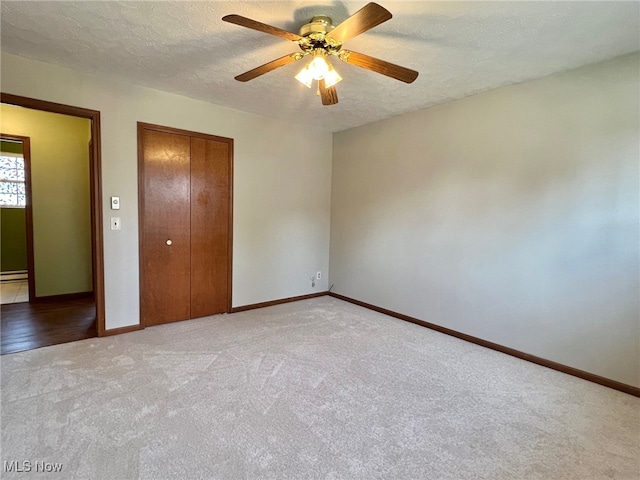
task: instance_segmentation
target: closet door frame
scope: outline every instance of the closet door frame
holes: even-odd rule
[[[229,138],[158,125],[141,122],[137,122],[138,160],[138,214],[139,260],[139,287],[140,309],[140,325],[142,329],[146,326],[144,322],[145,314],[142,299],[143,291],[144,267],[143,263],[144,255],[144,218],[145,208],[144,204],[145,194],[144,157],[143,140],[143,130],[149,130],[164,133],[180,135],[218,142],[228,143],[229,153],[229,201],[228,224],[227,293],[226,313],[230,313],[232,308],[232,271],[233,249],[233,190],[234,140]]]

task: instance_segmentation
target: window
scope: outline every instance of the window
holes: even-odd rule
[[[24,160],[22,154],[8,153],[3,153],[0,153],[0,206],[7,207],[11,207],[24,208],[26,203]]]

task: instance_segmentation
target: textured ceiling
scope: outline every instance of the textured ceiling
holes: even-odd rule
[[[230,107],[337,131],[499,87],[639,50],[640,46],[640,2],[478,2],[378,1],[394,14],[391,20],[346,43],[345,47],[420,71],[418,79],[410,85],[337,61],[332,61],[344,80],[337,86],[340,103],[324,108],[314,93],[292,78],[304,63],[289,65],[244,84],[234,80],[234,76],[299,48],[291,42],[220,21],[224,15],[235,13],[295,32],[314,15],[327,14],[338,24],[367,3],[314,0],[307,2],[238,1],[234,2],[119,2],[115,1],[73,2],[1,1],[1,47],[5,52],[108,76]]]

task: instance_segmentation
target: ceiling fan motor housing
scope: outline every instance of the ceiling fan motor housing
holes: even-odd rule
[[[331,18],[324,15],[319,15],[312,18],[310,22],[304,25],[300,29],[300,36],[311,38],[313,40],[323,41],[326,34],[334,29]]]
[[[300,30],[300,35],[304,39],[298,42],[301,49],[307,54],[312,54],[321,48],[327,54],[335,55],[341,49],[341,44],[332,39],[329,33],[335,28],[330,17],[322,15],[312,17],[310,22],[302,26]]]

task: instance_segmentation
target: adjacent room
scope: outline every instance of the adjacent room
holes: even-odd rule
[[[2,273],[1,442],[2,478],[26,478],[46,473],[47,478],[394,479],[631,479],[640,477],[640,8],[639,2],[318,2],[86,2],[1,2],[1,256]]]
[[[3,142],[3,173],[8,191],[2,199],[2,277],[1,292],[3,308],[1,354],[12,353],[96,336],[96,314],[93,294],[92,229],[90,171],[91,125],[88,119],[2,104],[0,110],[3,132],[11,132]]]

